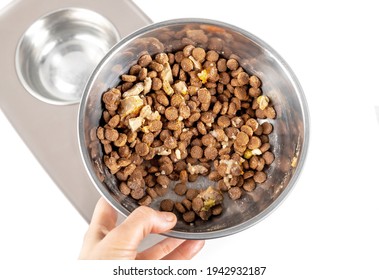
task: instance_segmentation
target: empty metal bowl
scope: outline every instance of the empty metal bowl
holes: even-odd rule
[[[35,21],[28,29],[20,40],[16,53],[16,67],[18,75],[24,87],[34,96],[45,102],[53,104],[70,104],[79,102],[85,85],[92,71],[102,58],[119,39],[118,33],[114,26],[105,18],[99,14],[89,10],[78,8],[66,8],[51,13]]]
[[[115,45],[99,64],[94,71],[87,84],[81,101],[78,122],[80,146],[85,165],[95,185],[102,195],[121,213],[127,217],[138,205],[134,200],[121,194],[115,176],[111,175],[103,163],[103,154],[101,146],[96,137],[96,129],[102,116],[101,96],[104,92],[120,83],[120,75],[126,72],[137,60],[140,55],[146,51],[153,55],[159,52],[180,49],[189,42],[205,47],[211,47],[227,57],[231,54],[238,55],[240,63],[246,71],[257,75],[262,81],[262,90],[272,101],[277,113],[276,119],[270,121],[275,127],[269,139],[276,159],[266,170],[268,178],[263,184],[258,184],[254,191],[245,193],[241,199],[233,202],[224,194],[223,213],[206,221],[197,220],[194,224],[189,224],[179,219],[174,229],[166,234],[169,236],[190,239],[203,239],[221,237],[241,231],[257,223],[274,210],[288,194],[296,182],[304,163],[308,146],[309,134],[309,124],[307,104],[300,85],[292,71],[282,58],[267,44],[255,36],[237,27],[216,21],[197,19],[183,19],[163,22],[151,25],[128,36]],[[190,187],[204,188],[215,183],[203,178]],[[154,201],[151,206],[155,209],[159,208],[161,198]],[[181,199],[171,191],[168,196],[177,201]]]

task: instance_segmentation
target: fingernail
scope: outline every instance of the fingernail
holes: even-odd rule
[[[176,218],[175,214],[168,212],[161,212],[164,217],[164,219],[168,222],[173,222]]]

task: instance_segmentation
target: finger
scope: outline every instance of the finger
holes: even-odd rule
[[[87,259],[89,256],[86,254],[91,251],[107,234],[110,231],[115,227],[117,219],[117,214],[115,210],[110,206],[104,198],[100,198],[97,203],[95,207],[94,211],[88,230],[84,237],[82,249],[79,258],[82,259]]]
[[[169,254],[161,259],[168,260],[188,260],[193,258],[203,247],[206,241],[202,240],[187,240],[180,245]]]
[[[115,228],[117,220],[117,212],[104,198],[100,198],[96,205],[90,224],[89,229],[87,235],[95,239],[100,240],[104,238],[104,236],[108,234],[111,230]]]
[[[163,240],[142,252],[138,253],[137,258],[137,259],[146,260],[156,260],[160,259],[164,257],[170,253],[176,248],[184,242],[186,241],[182,239],[170,238],[165,238]]]
[[[130,216],[117,227],[109,233],[105,240],[118,250],[124,250],[129,257],[131,252],[137,254],[137,248],[143,239],[150,233],[162,233],[168,231],[175,226],[177,220],[175,214],[167,212],[160,212],[152,209],[152,208],[144,206],[140,206],[130,214]]]

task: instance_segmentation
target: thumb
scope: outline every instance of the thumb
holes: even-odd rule
[[[110,242],[118,251],[122,251],[129,257],[136,256],[138,246],[145,237],[151,233],[162,233],[168,231],[175,226],[177,219],[175,214],[168,212],[162,212],[154,210],[152,208],[144,206],[140,206],[129,215],[126,220],[122,222],[119,226],[115,228],[106,236],[106,240],[103,242]]]

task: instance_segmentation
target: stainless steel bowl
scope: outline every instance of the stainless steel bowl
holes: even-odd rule
[[[172,51],[182,47],[189,42],[206,47],[208,43],[227,57],[232,53],[237,55],[241,64],[247,72],[254,73],[260,77],[263,85],[262,90],[272,100],[277,112],[277,118],[273,120],[274,130],[270,137],[270,141],[276,160],[266,171],[268,175],[267,181],[257,187],[253,192],[244,194],[242,199],[235,201],[225,198],[224,203],[224,211],[221,215],[205,222],[197,220],[193,226],[179,220],[174,229],[166,234],[169,236],[190,239],[204,239],[220,237],[232,234],[248,228],[263,219],[279,205],[292,189],[303,167],[308,146],[309,136],[309,119],[306,101],[300,85],[294,74],[284,60],[267,44],[255,36],[237,27],[220,22],[201,19],[179,19],[154,24],[139,30],[123,39],[113,47],[98,65],[91,76],[87,84],[81,101],[79,115],[79,138],[83,159],[90,176],[100,193],[121,213],[127,217],[138,205],[134,200],[121,194],[117,187],[117,180],[108,171],[102,162],[103,153],[95,132],[102,114],[101,96],[106,90],[117,85],[120,81],[120,75],[128,71],[142,53],[148,51],[151,55],[163,51]],[[208,180],[204,179],[194,185],[198,187],[207,186]],[[158,209],[159,199],[151,207]],[[175,200],[175,194],[169,195]]]
[[[66,8],[52,12],[35,21],[28,29],[22,37],[16,50],[16,67],[19,78],[23,85],[32,95],[45,102],[53,104],[65,105],[79,102],[87,80],[95,67],[112,46],[119,40],[119,35],[112,23],[98,13],[83,8]]]

